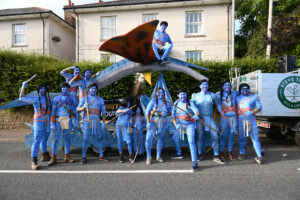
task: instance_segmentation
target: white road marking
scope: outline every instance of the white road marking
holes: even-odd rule
[[[297,169],[300,171],[300,168]]]
[[[0,170],[0,174],[25,174],[150,174],[155,173],[153,174],[176,173],[193,173],[193,171],[191,170],[109,170],[83,171],[59,171],[39,170]]]

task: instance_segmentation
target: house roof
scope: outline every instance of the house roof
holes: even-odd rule
[[[25,15],[42,14],[46,13],[51,14],[52,14],[56,17],[63,22],[67,24],[73,28],[75,27],[57,15],[51,10],[45,9],[46,8],[34,7],[28,7],[26,8],[18,8],[6,9],[0,10],[0,17],[16,16]]]
[[[52,11],[47,9],[36,7],[29,7],[27,8],[18,8],[6,9],[0,10],[0,16],[19,15],[31,14],[48,13],[52,13]]]
[[[200,1],[198,0],[118,0],[114,1],[109,1],[98,3],[88,4],[80,5],[76,5],[74,6],[70,5],[64,6],[64,9],[88,8],[103,7],[117,6],[136,5],[146,4],[159,3],[168,3],[188,1],[192,2],[193,1]]]

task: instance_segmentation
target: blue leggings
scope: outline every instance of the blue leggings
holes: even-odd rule
[[[203,124],[200,122],[198,120],[196,124],[197,128],[197,139],[196,141],[198,150],[198,154],[203,154],[206,146],[203,141],[205,132]],[[212,142],[212,147],[214,151],[214,156],[218,156],[219,155],[219,151],[218,136],[217,132],[211,129],[209,131]],[[215,122],[212,119],[211,122],[210,126],[216,130],[217,130]]]
[[[194,124],[185,125],[186,127],[186,131],[189,144],[190,151],[191,157],[193,164],[193,165],[197,165],[197,150],[195,140],[195,124],[193,123]]]
[[[82,157],[86,157],[86,152],[89,144],[89,140],[91,136],[92,132],[92,127],[91,129],[88,121],[84,121],[83,124],[83,132],[82,149]],[[99,151],[99,156],[103,156],[103,152],[102,135],[100,125],[100,121],[97,121],[96,133],[93,133],[96,135],[97,147]]]
[[[255,119],[254,119],[252,120],[251,121],[251,130],[249,133],[250,136],[253,144],[254,149],[257,155],[257,157],[261,157],[261,145],[259,140],[259,136],[257,124]],[[239,138],[239,148],[240,154],[245,154],[246,139],[246,133],[243,128],[243,121],[238,120]]]
[[[133,133],[134,147],[134,151],[137,152],[138,143],[139,143],[138,154],[141,155],[142,155],[144,146],[144,140],[143,129],[134,128]]]
[[[222,134],[220,138],[220,151],[223,152],[224,152],[226,144],[227,138],[228,136],[228,152],[232,152],[233,147],[234,143],[235,132],[231,132],[231,127],[229,125],[229,120],[224,118],[221,118],[221,128]]]
[[[156,44],[152,44],[154,52],[156,56],[157,60],[162,60],[166,59],[167,56],[168,58],[169,53],[170,53],[173,46],[169,44],[167,44],[163,47],[162,51],[164,52],[161,58],[160,57],[159,53],[158,52],[159,49]]]
[[[146,142],[145,143],[147,154],[147,158],[151,158],[151,153],[152,143],[154,136],[155,135],[156,135],[157,143],[157,153],[156,158],[157,158],[161,157],[162,147],[163,149],[164,136],[167,128],[167,124],[165,123],[162,128],[161,131],[156,134],[156,132],[157,128],[155,123],[153,122],[149,122],[151,123],[151,127],[149,131],[147,128],[146,138]]]
[[[118,148],[120,155],[122,152],[122,150],[123,140],[127,142],[129,154],[132,154],[132,143],[128,132],[127,131],[127,126],[124,126],[116,125],[116,132],[118,143]]]
[[[69,129],[65,130],[62,130],[59,122],[56,122],[55,125],[55,130],[53,134],[52,152],[53,155],[57,155],[57,153],[59,145],[60,138],[63,133],[64,142],[64,146],[65,154],[68,154],[70,150],[71,136],[72,126],[72,122],[70,119],[69,125]]]
[[[44,130],[35,130],[35,128],[33,132],[34,136],[33,141],[31,148],[31,157],[37,157],[39,148],[39,145],[42,153],[46,153],[47,151],[47,143],[49,136],[50,132],[48,132]]]

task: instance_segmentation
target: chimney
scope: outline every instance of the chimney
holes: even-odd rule
[[[65,11],[64,14],[65,21],[66,21],[73,26],[76,27],[76,19],[69,13]]]
[[[68,4],[70,7],[72,3],[71,0],[68,0]]]
[[[102,0],[99,0],[99,3],[102,3]]]
[[[72,6],[74,6],[74,3],[72,1]]]

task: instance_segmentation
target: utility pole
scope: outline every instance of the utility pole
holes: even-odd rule
[[[232,0],[232,63],[234,62],[235,50],[234,52],[235,48],[234,50],[235,42],[235,37],[234,39],[235,35],[235,0]]]
[[[269,7],[268,20],[267,37],[267,42],[268,40],[267,44],[266,57],[268,60],[271,56],[271,44],[272,34],[271,32],[273,20],[273,0],[269,0]]]

